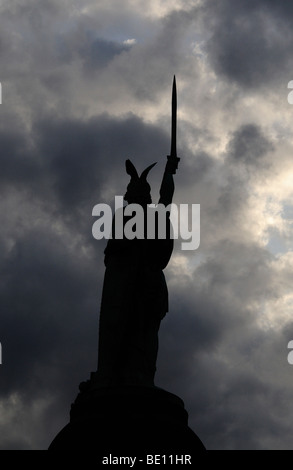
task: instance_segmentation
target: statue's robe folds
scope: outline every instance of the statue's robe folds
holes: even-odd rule
[[[99,343],[98,376],[101,384],[112,385],[116,383],[150,385],[154,384],[158,346],[158,332],[161,321],[168,310],[168,292],[163,269],[167,266],[173,250],[173,240],[170,236],[170,222],[168,214],[166,217],[167,231],[166,239],[117,239],[113,238],[109,240],[105,252],[105,263],[106,267],[101,304],[99,331]],[[130,218],[124,217],[124,222]]]

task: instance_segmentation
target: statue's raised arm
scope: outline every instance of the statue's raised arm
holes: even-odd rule
[[[172,203],[173,196],[174,192],[174,187],[175,189],[173,175],[176,171],[178,162],[174,161],[168,156],[169,157],[167,162],[166,165],[161,185],[160,190],[160,195],[159,204],[163,204],[167,207],[168,205]],[[176,157],[177,161],[181,160],[180,159]]]

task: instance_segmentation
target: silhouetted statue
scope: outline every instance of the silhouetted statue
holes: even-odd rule
[[[112,237],[108,242],[105,252],[105,260],[106,270],[104,280],[100,315],[98,368],[97,372],[98,382],[105,385],[128,384],[153,385],[158,351],[158,333],[161,321],[168,310],[168,292],[163,270],[169,262],[173,248],[173,240],[171,235],[170,212],[166,212],[166,239],[160,239],[157,231],[154,239],[147,239],[147,219],[148,204],[152,203],[150,186],[146,179],[149,172],[156,163],[152,164],[143,171],[140,177],[131,161],[126,160],[126,171],[131,177],[124,199],[130,204],[139,204],[144,210],[144,239],[135,238],[130,240],[124,236],[120,239],[115,239],[115,221],[116,213],[113,220]],[[174,76],[172,100],[172,127],[171,150],[166,165],[160,190],[159,204],[166,206],[172,203],[174,188],[173,175],[176,171],[179,159],[176,152],[176,111],[177,107],[176,92],[176,82]],[[124,225],[132,217],[123,215]]]
[[[166,239],[159,239],[157,233],[155,239],[115,239],[115,219],[113,223],[113,238],[109,240],[105,252],[105,261],[106,269],[102,297],[100,317],[99,340],[98,378],[100,384],[111,385],[119,383],[153,385],[156,366],[158,347],[158,332],[161,321],[168,310],[168,293],[163,270],[167,265],[172,254],[173,246],[169,217],[170,213],[166,211]],[[147,211],[151,209],[146,206],[152,202],[150,192],[151,188],[146,179],[148,173],[155,164],[151,165],[143,171],[140,177],[131,161],[126,160],[126,171],[131,177],[124,199],[130,204],[138,204],[143,208],[145,217],[144,231],[147,236]],[[174,170],[174,163],[170,158],[166,166],[161,186],[159,203],[168,206],[172,201],[174,190],[173,174]],[[124,224],[132,217],[124,216]]]
[[[127,159],[126,170],[131,178],[124,198],[128,205],[116,211],[113,222],[112,237],[108,242],[105,251],[105,262],[106,268],[103,289],[100,316],[98,369],[91,373],[90,379],[79,385],[79,392],[70,410],[70,422],[59,432],[50,445],[49,450],[93,450],[103,456],[113,453],[117,455],[126,455],[129,450],[151,454],[185,454],[188,458],[199,450],[205,450],[201,441],[188,425],[188,414],[181,399],[175,395],[160,388],[153,386],[158,348],[158,333],[161,321],[168,310],[168,293],[163,270],[167,266],[173,250],[173,242],[171,231],[170,214],[165,210],[166,236],[162,239],[159,224],[151,239],[146,237],[150,225],[148,217],[151,202],[150,187],[146,179],[149,172],[154,164],[145,169],[140,176],[132,163]],[[165,206],[171,204],[174,191],[173,175],[176,171],[179,159],[176,154],[176,84],[174,76],[172,102],[172,130],[171,151],[167,161],[161,185],[159,203]],[[134,228],[130,204],[138,204],[144,226],[141,232]],[[136,238],[123,236],[116,231],[127,227],[132,226]],[[114,224],[122,218],[122,226]],[[135,219],[137,226],[139,219]]]

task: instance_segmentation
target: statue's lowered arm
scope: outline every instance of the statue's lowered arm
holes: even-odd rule
[[[160,196],[159,203],[167,206],[172,203],[173,193],[174,195],[174,183],[173,176],[176,172],[180,158],[177,157],[176,140],[177,114],[177,103],[176,82],[175,75],[173,80],[172,97],[172,110],[171,133],[171,150],[170,155],[167,156],[167,161],[160,190]]]

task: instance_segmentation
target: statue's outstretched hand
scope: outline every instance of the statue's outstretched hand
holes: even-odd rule
[[[180,158],[168,155],[167,158],[167,162],[165,170],[166,171],[172,174],[175,174],[177,169],[178,169],[178,164],[180,160]]]

